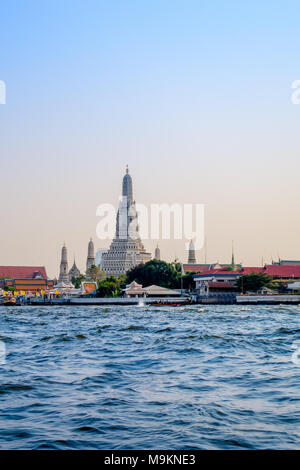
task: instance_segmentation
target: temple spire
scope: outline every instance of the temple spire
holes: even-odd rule
[[[90,269],[92,265],[95,265],[94,245],[92,238],[91,236],[88,246],[88,252],[86,264],[86,273]]]
[[[76,279],[80,277],[81,275],[80,271],[77,267],[76,265],[75,254],[74,255],[74,261],[73,265],[70,270],[68,274],[69,280],[69,282],[72,282],[73,277],[74,278]]]
[[[190,240],[189,248],[188,263],[189,264],[196,264],[195,246],[194,245],[193,240]]]
[[[157,245],[157,246],[155,250],[155,259],[157,260],[161,260],[160,250],[158,244]]]
[[[63,282],[68,283],[69,280],[68,275],[68,266],[67,253],[67,249],[65,243],[64,243],[62,248],[61,255],[60,269],[59,278],[59,282]]]
[[[122,187],[122,196],[127,198],[127,207],[130,207],[133,202],[133,194],[132,183],[132,179],[129,173],[128,166],[127,164],[126,168],[126,172],[123,178]]]

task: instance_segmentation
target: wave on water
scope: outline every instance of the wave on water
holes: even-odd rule
[[[95,307],[21,307],[10,312],[6,307],[0,307],[0,340],[5,347],[5,361],[0,362],[0,447],[4,449],[160,449],[298,449],[300,439],[300,429],[295,424],[300,421],[300,384],[299,363],[300,349],[299,306],[258,306],[216,305],[161,308],[141,305],[138,309],[134,306]]]
[[[123,331],[128,331],[132,330],[134,331],[143,330],[147,330],[148,328],[142,325],[135,325],[133,324],[127,327],[123,328]]]

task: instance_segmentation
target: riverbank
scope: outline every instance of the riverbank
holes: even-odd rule
[[[296,305],[300,304],[300,295],[237,295],[236,297],[225,300],[220,297],[204,297],[196,299],[190,302],[185,297],[167,298],[124,298],[120,297],[112,298],[90,298],[79,297],[46,299],[38,298],[27,299],[26,303],[21,302],[21,305],[40,306],[55,306],[59,305],[80,306],[86,306],[90,305],[95,306],[107,305],[124,306],[147,306],[156,304],[159,306],[180,306],[196,304],[209,305],[221,305],[225,304],[248,305],[277,305],[281,304],[290,305]]]

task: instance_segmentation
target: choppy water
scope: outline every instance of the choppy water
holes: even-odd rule
[[[293,345],[300,337],[300,306],[248,307],[224,306],[165,308],[141,307],[90,307],[0,307],[0,340],[6,345],[6,362],[0,366],[0,447],[11,449],[206,449],[300,448],[300,366],[292,362]]]

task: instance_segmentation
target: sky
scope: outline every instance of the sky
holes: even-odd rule
[[[148,205],[152,203],[205,203],[205,226],[208,262],[230,262],[233,239],[236,261],[253,266],[276,259],[300,259],[299,174],[300,167],[299,150],[300,105],[291,104],[292,83],[300,78],[299,52],[300,48],[299,20],[300,6],[296,1],[275,1],[153,0],[149,1],[113,0],[2,0],[0,4],[0,79],[6,83],[6,104],[0,106],[1,209],[0,265],[45,265],[50,277],[58,276],[61,246],[66,242],[70,266],[75,254],[77,266],[84,271],[89,239],[93,237],[96,249],[109,246],[109,240],[98,240],[96,208],[103,203],[117,204],[126,163],[132,175],[136,202]],[[185,240],[160,240],[162,259],[171,261],[176,257],[186,262]],[[145,240],[145,247],[153,253],[157,240]],[[197,253],[198,262],[204,262],[204,249]]]

